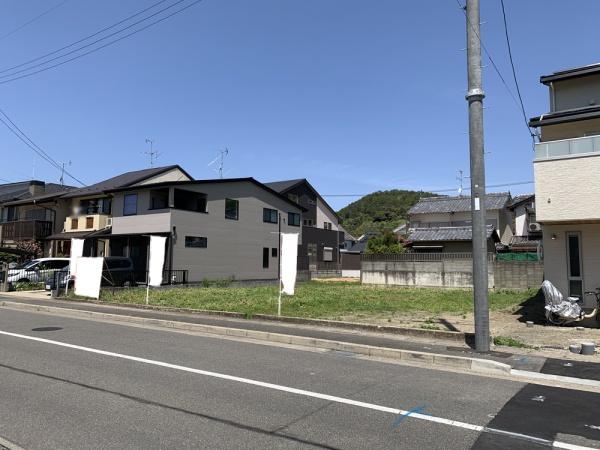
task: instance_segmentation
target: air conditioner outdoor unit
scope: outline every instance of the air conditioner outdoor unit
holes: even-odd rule
[[[113,218],[111,217],[110,217],[106,219],[106,227],[112,227]]]
[[[529,224],[529,231],[532,232],[541,232],[542,230],[542,228],[540,224],[535,222]]]

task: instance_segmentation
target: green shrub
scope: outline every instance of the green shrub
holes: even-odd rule
[[[500,346],[506,346],[520,348],[529,348],[529,345],[528,345],[521,341],[517,339],[511,337],[503,336],[496,336],[493,340],[494,344]]]

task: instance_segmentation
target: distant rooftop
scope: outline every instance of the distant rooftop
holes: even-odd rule
[[[470,196],[458,196],[456,197],[431,197],[423,198],[408,211],[409,215],[415,214],[438,213],[463,212],[471,211],[471,200]],[[486,210],[497,210],[506,207],[511,198],[510,193],[487,193],[485,205]]]
[[[461,227],[443,227],[421,228],[417,228],[412,231],[408,239],[410,243],[419,242],[432,242],[455,241],[472,241],[472,230],[471,226],[463,226]],[[488,225],[486,228],[486,238],[488,239],[497,233],[492,225]]]
[[[595,63],[589,65],[566,69],[554,72],[549,75],[544,75],[540,77],[540,82],[544,84],[548,84],[554,81],[576,78],[592,75],[600,73],[600,63]]]

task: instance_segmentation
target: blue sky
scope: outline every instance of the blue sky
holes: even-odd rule
[[[424,0],[413,2],[394,0],[205,0],[190,9],[132,37],[83,58],[34,76],[0,85],[0,105],[27,134],[58,161],[72,161],[70,171],[88,184],[121,172],[148,167],[145,138],[153,138],[160,153],[158,165],[178,163],[199,179],[217,177],[208,164],[224,146],[231,150],[225,166],[229,177],[253,176],[262,181],[306,177],[324,194],[358,194],[394,188],[435,190],[455,187],[457,169],[468,171],[466,84],[464,18],[455,0]],[[540,75],[564,68],[597,62],[599,2],[580,0],[505,0],[516,66],[528,116],[540,115],[548,110],[547,91],[538,81]],[[70,0],[7,38],[0,38],[0,70],[52,51],[152,4],[153,0]],[[488,62],[484,60],[487,184],[533,180],[531,142],[520,112]],[[59,172],[37,157],[0,124],[0,178],[11,180],[34,178],[58,181]],[[499,0],[482,1],[483,39],[513,91]],[[7,33],[61,0],[4,0],[0,7],[0,28]],[[330,203],[337,209],[356,198],[329,197]],[[513,193],[532,192],[533,185],[508,187]]]

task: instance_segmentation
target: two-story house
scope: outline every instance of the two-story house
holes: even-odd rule
[[[56,211],[44,206],[44,202],[60,196],[74,188],[67,186],[35,180],[19,182],[0,185],[0,247],[7,249],[14,249],[20,241],[39,241],[45,239],[55,231]]]
[[[71,238],[84,239],[84,256],[126,256],[132,259],[139,281],[144,281],[148,263],[150,235],[167,236],[165,269],[186,270],[190,281],[200,281],[205,278],[234,278],[240,280],[264,280],[277,279],[279,272],[279,232],[294,232],[300,234],[301,241],[303,207],[252,178],[205,180],[195,180],[179,166],[168,166],[124,173],[84,188],[74,189],[51,196],[37,196],[4,204],[21,214],[30,208],[41,208],[45,211],[52,211],[52,232],[38,239],[45,243],[45,254],[51,256],[70,256]]]
[[[536,221],[542,225],[545,275],[564,295],[584,297],[583,293],[600,286],[600,205],[598,198],[600,187],[600,63],[553,73],[540,77],[540,82],[549,88],[550,112],[530,119],[529,125],[539,129],[539,143],[535,144],[534,169],[536,205]]]
[[[423,198],[408,210],[409,224],[408,244],[414,251],[431,252],[472,252],[471,207],[470,197],[462,196],[451,197],[440,196]],[[511,226],[512,218],[508,209],[511,199],[510,193],[487,193],[485,199],[488,251],[495,252],[495,244],[499,242],[508,244],[513,234]]]
[[[340,250],[344,246],[345,234],[340,224],[340,220],[337,214],[310,183],[305,179],[288,180],[265,183],[269,187],[305,209],[302,224],[302,242],[299,247],[298,252],[300,265],[305,258],[308,265],[307,269],[314,270],[335,268],[339,270]]]

